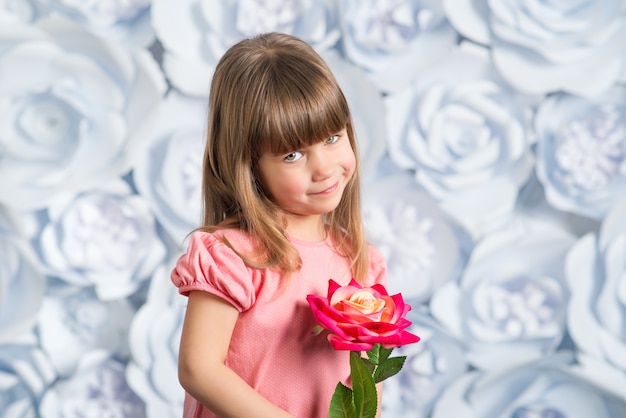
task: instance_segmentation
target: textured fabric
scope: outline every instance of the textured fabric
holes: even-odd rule
[[[302,269],[291,277],[283,288],[280,275],[270,269],[257,269],[247,266],[235,252],[218,238],[222,233],[239,253],[250,248],[250,241],[241,231],[225,230],[213,233],[196,232],[191,236],[187,252],[180,257],[171,277],[181,294],[186,295],[192,290],[200,290],[212,293],[231,303],[240,313],[232,337],[226,364],[267,399],[300,418],[327,417],[330,399],[338,380],[346,383],[349,375],[349,352],[332,350],[325,334],[313,335],[311,331],[316,324],[306,298],[308,294],[326,295],[330,277],[342,285],[347,285],[351,278],[348,261],[333,251],[330,239],[315,244],[291,239],[301,256],[303,262]],[[386,285],[386,269],[384,260],[378,251],[370,247],[370,274],[365,285],[370,286],[376,283]],[[203,418],[215,416],[187,394],[185,404],[185,417]]]

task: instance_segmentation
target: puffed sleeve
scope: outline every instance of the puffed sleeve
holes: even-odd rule
[[[387,267],[385,259],[378,249],[370,245],[369,248],[369,270],[368,281],[367,286],[371,286],[375,284],[380,284],[386,287],[387,285]]]
[[[179,293],[186,296],[193,290],[206,291],[224,299],[230,303],[241,312],[247,310],[254,304],[256,297],[251,271],[241,258],[229,247],[210,233],[202,232],[195,232],[191,235],[187,250],[178,260],[171,274],[171,280],[178,289]]]

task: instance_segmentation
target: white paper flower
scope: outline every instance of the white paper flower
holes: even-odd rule
[[[186,97],[172,90],[159,108],[159,117],[154,127],[147,149],[142,152],[133,172],[133,178],[140,194],[146,198],[157,218],[178,245],[182,245],[185,236],[192,230],[200,225],[201,217],[201,199],[202,161],[205,143],[206,108],[207,98],[197,99]]]
[[[440,2],[436,0],[342,0],[342,23],[343,33],[342,44],[349,59],[366,70],[371,79],[385,92],[395,92],[407,87],[422,71],[445,57],[456,44],[457,35],[444,14]]]
[[[455,28],[463,35],[477,42],[491,46],[494,63],[505,79],[521,91],[539,94],[561,90],[584,95],[600,93],[615,83],[626,66],[626,57],[623,53],[626,47],[626,8],[621,0],[582,0],[574,2],[530,2],[522,0],[444,0],[443,5],[447,15]]]
[[[146,47],[154,40],[154,33],[151,25],[150,10],[151,0],[47,0],[46,3],[50,9],[50,13],[62,15],[74,21],[96,35],[119,43],[124,46],[137,48]]]
[[[626,299],[626,200],[613,207],[606,216],[598,233],[585,235],[576,243],[567,256],[566,263],[567,280],[571,290],[571,298],[568,310],[567,325],[572,338],[582,352],[607,363],[612,367],[626,374]],[[626,390],[624,396],[626,400]]]
[[[572,372],[573,357],[570,353],[565,352],[508,370],[500,370],[489,373],[469,372],[450,385],[439,399],[431,418],[448,418],[452,417],[475,418],[499,418],[503,417],[522,418],[620,418],[626,415],[626,403],[608,392]]]
[[[491,66],[486,50],[465,43],[438,66],[421,76],[411,89],[386,98],[390,157],[401,168],[416,170],[416,178],[443,207],[477,238],[512,212],[519,188],[529,177],[533,162],[528,135],[525,128],[525,102],[499,78]]]
[[[127,367],[127,378],[130,386],[146,403],[146,418],[179,418],[182,414],[184,398],[184,392],[178,381],[177,359],[186,299],[180,295],[169,279],[170,268],[162,268],[154,275],[146,302],[140,309],[133,321],[130,334],[130,339],[132,358]]]
[[[599,220],[603,217],[608,209],[624,196],[626,188],[626,87],[615,87],[603,95],[590,98],[582,98],[566,94],[557,94],[549,97],[539,107],[535,122],[538,140],[537,155],[537,174],[545,188],[548,201],[559,210],[572,212]]]
[[[157,233],[155,220],[146,203],[140,196],[133,194],[126,183],[120,181],[104,185],[97,190],[79,194],[64,201],[59,201],[50,206],[47,212],[49,220],[45,225],[39,238],[40,256],[48,274],[80,287],[93,287],[99,299],[106,300],[124,298],[135,292],[145,281],[149,279],[157,266],[163,262],[167,251],[164,243]]]
[[[363,178],[374,177],[377,168],[386,151],[386,143],[385,108],[382,97],[375,85],[367,78],[363,70],[341,58],[336,51],[331,50],[321,54],[335,76],[345,95],[349,105],[355,127],[360,163],[360,170]]]
[[[95,417],[120,418],[141,418],[145,416],[143,403],[130,388],[125,379],[123,364],[109,357],[105,351],[93,351],[83,356],[77,372],[67,379],[59,379],[46,393],[41,402],[39,413],[41,418],[72,418]]]
[[[363,191],[364,197],[363,214],[368,238],[385,257],[388,266],[389,286],[391,294],[401,292],[405,298],[418,303],[423,303],[429,300],[433,292],[448,281],[457,278],[467,258],[471,243],[465,233],[439,208],[434,200],[407,175],[392,175],[367,184]]]
[[[34,341],[28,341],[20,342],[17,338],[12,345],[0,345],[0,406],[3,418],[37,418],[39,401],[46,390],[57,377],[45,354],[34,345]]]
[[[240,40],[260,33],[273,31],[289,33],[301,38],[322,51],[335,44],[339,38],[338,13],[335,0],[239,0],[183,0],[175,2],[168,0],[152,0],[152,19],[157,36],[164,46],[164,68],[171,82],[184,93],[194,95],[205,96],[208,92],[211,77],[215,66],[222,55],[231,45]]]
[[[77,366],[83,355],[91,351],[99,349],[105,350],[119,359],[128,358],[129,354],[127,334],[135,311],[128,300],[103,301],[99,300],[91,289],[60,288],[62,289],[49,291],[51,295],[46,297],[41,307],[38,323],[38,331],[41,346],[51,359],[59,375],[68,376],[75,372]]]
[[[35,322],[42,301],[46,286],[45,278],[38,266],[35,256],[23,237],[21,237],[15,229],[16,217],[0,205],[0,344],[5,344],[10,342],[20,335],[30,331]]]
[[[38,21],[35,26],[1,25],[0,31],[0,145],[3,157],[0,161],[0,202],[18,208],[29,209],[45,207],[50,198],[61,191],[81,190],[99,182],[119,176],[127,171],[134,156],[134,149],[144,136],[142,130],[148,128],[152,122],[150,115],[160,100],[164,89],[164,83],[157,65],[146,51],[137,51],[131,56],[118,45],[106,43],[66,20],[49,18]]]
[[[443,390],[468,369],[461,342],[451,337],[434,322],[431,318],[413,309],[406,317],[414,323],[408,330],[422,337],[419,342],[394,349],[392,356],[401,355],[407,356],[404,366],[399,374],[385,381],[382,411],[383,417],[404,418],[426,418],[430,416],[433,406]]]
[[[466,345],[470,362],[479,369],[492,369],[537,358],[553,351],[561,343],[564,332],[568,292],[565,284],[563,260],[567,251],[575,240],[574,236],[549,223],[519,217],[503,229],[485,236],[475,247],[461,279],[456,283],[447,283],[433,295],[430,306],[432,314],[449,331]]]
[[[4,24],[25,23],[32,23],[42,16],[47,13],[47,7],[39,0],[0,0],[0,23]]]

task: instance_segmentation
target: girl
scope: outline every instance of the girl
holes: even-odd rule
[[[349,351],[333,351],[325,336],[311,334],[316,324],[305,297],[309,294],[326,295],[329,277],[346,286],[353,276],[363,285],[386,284],[386,267],[380,253],[366,243],[361,223],[358,162],[353,126],[347,102],[338,84],[321,57],[306,43],[289,35],[272,33],[241,41],[228,50],[217,65],[210,89],[207,141],[203,171],[204,225],[191,235],[187,252],[180,257],[172,273],[172,281],[188,299],[179,352],[179,379],[186,392],[184,417],[327,417],[330,400],[338,380],[349,384]]]

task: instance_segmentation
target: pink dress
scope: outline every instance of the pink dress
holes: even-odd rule
[[[324,334],[313,335],[311,331],[316,325],[306,298],[308,294],[326,295],[330,277],[341,285],[347,285],[351,278],[348,261],[333,251],[330,238],[316,244],[290,239],[299,252],[303,262],[301,270],[292,276],[282,289],[280,275],[273,270],[249,268],[230,248],[217,238],[222,233],[237,250],[251,248],[246,234],[236,230],[226,230],[213,233],[196,232],[191,237],[187,252],[180,257],[170,277],[182,295],[187,295],[192,290],[207,291],[229,301],[240,313],[231,338],[226,364],[256,390],[270,401],[299,418],[327,417],[330,400],[335,387],[340,380],[346,383],[349,375],[349,351],[333,351]],[[386,285],[386,265],[379,251],[370,246],[370,274],[365,285],[370,286],[376,283]],[[184,407],[184,418],[207,418],[216,416],[187,394]]]

